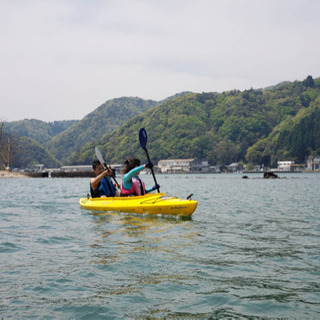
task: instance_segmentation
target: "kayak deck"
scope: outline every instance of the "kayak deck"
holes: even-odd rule
[[[191,216],[197,206],[197,201],[177,198],[177,197],[168,196],[163,193],[157,193],[153,194],[147,194],[142,196],[130,197],[115,197],[93,198],[81,198],[79,201],[81,207],[86,209],[93,210],[134,213],[143,214],[162,214],[180,216]]]

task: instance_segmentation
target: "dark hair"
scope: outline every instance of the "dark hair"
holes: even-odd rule
[[[95,170],[98,165],[102,165],[101,164],[99,160],[94,160],[92,164],[93,171],[94,170]]]
[[[122,171],[122,174],[126,174],[127,173],[136,167],[140,166],[141,162],[140,163],[140,159],[134,158],[128,158],[124,163],[125,165]]]

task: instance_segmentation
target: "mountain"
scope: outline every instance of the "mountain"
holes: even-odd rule
[[[304,163],[307,155],[320,155],[320,96],[315,101],[310,104],[310,107],[301,109],[299,111],[295,116],[290,116],[273,129],[267,138],[258,141],[258,142],[248,149],[246,157],[249,162],[254,163],[271,163],[274,167],[279,159],[288,159],[296,161],[296,163]]]
[[[58,167],[62,164],[54,158],[45,148],[44,144],[50,140],[56,135],[65,130],[78,121],[76,120],[46,122],[34,119],[25,119],[25,120],[9,122],[2,122],[1,138],[0,149],[0,160],[4,164],[0,166],[7,166],[9,158],[11,167],[26,168],[32,168],[37,164],[45,164],[46,167]],[[8,158],[8,149],[10,149],[11,156]],[[8,141],[10,142],[8,146]]]
[[[139,147],[138,132],[141,127],[145,127],[148,133],[148,148],[154,162],[161,159],[176,158],[205,158],[212,164],[227,164],[240,161],[261,161],[261,158],[250,158],[249,148],[256,145],[262,147],[261,143],[282,126],[289,127],[295,123],[291,133],[292,138],[289,142],[284,139],[285,133],[281,134],[282,144],[276,144],[272,151],[274,158],[266,156],[263,160],[265,165],[273,164],[276,158],[295,154],[297,130],[304,130],[304,134],[308,139],[301,138],[303,143],[307,143],[303,151],[297,157],[301,162],[309,153],[317,152],[317,145],[313,141],[319,132],[317,124],[317,115],[319,111],[320,78],[313,80],[310,75],[305,81],[285,82],[273,87],[262,90],[246,90],[242,92],[236,90],[220,93],[207,93],[197,94],[193,93],[172,99],[133,118],[111,133],[104,136],[98,141],[92,142],[84,146],[80,151],[73,154],[70,160],[76,163],[90,163],[94,157],[94,146],[99,145],[109,163],[122,163],[127,156],[145,158],[144,151]],[[310,128],[301,122],[308,123],[313,116],[314,122]],[[280,154],[276,152],[279,147],[283,149]],[[308,131],[314,129],[314,134]]]
[[[10,122],[6,122],[4,128],[4,132],[7,133],[13,134],[17,136],[23,136],[28,137],[36,141],[41,144],[43,144],[51,140],[52,138],[68,128],[77,122],[77,120],[69,120],[49,122],[49,123],[40,120],[32,119],[27,119],[23,120]]]
[[[75,124],[52,139],[46,146],[50,153],[57,159],[65,163],[67,163],[71,154],[81,148],[85,144],[91,141],[98,141],[105,134],[113,131],[124,123],[129,119],[144,112],[148,109],[156,106],[158,102],[151,100],[146,100],[135,97],[123,97],[107,101],[85,117],[80,121]]]
[[[122,163],[128,156],[141,158],[145,162],[145,155],[139,144],[138,133],[142,126],[148,131],[148,149],[154,163],[161,159],[185,158],[207,159],[211,165],[221,164],[222,165],[242,161],[246,163],[270,165],[275,166],[278,160],[294,160],[298,162],[304,162],[308,155],[319,155],[320,127],[320,78],[314,79],[309,75],[304,81],[285,82],[263,89],[239,91],[235,90],[220,93],[212,92],[198,94],[185,92],[159,102],[137,98],[121,98],[109,100],[82,119],[73,123],[63,123],[49,130],[40,120],[28,120],[24,126],[26,133],[20,132],[41,141],[41,145],[29,140],[22,141],[30,152],[16,152],[13,159],[21,168],[36,162],[44,163],[46,167],[60,164],[90,164],[95,157],[94,147],[98,145],[109,163]],[[0,147],[4,152],[6,147],[3,138]],[[51,134],[53,138],[48,140]]]
[[[68,163],[68,159],[73,152],[89,141],[98,139],[103,136],[106,132],[110,132],[119,126],[128,119],[158,104],[159,102],[137,98],[129,98],[124,97],[108,101],[93,111],[80,121],[76,120],[68,121],[57,121],[49,123],[33,119],[4,123],[4,133],[3,137],[10,135],[12,147],[13,145],[13,139],[17,145],[20,137],[27,137],[31,139],[35,142],[41,143],[43,152],[49,154],[51,158],[57,158],[63,161],[56,160],[56,163]],[[28,157],[23,160],[19,156],[19,152],[16,152],[11,162],[12,166],[27,167],[32,167]],[[179,93],[174,96],[181,96],[187,93]],[[5,148],[5,144],[2,144],[1,148]],[[56,157],[51,155],[52,151]],[[169,101],[172,97],[167,98]]]
[[[28,137],[19,137],[14,145],[12,156],[12,162],[13,167],[22,168],[27,168],[25,167],[32,168],[38,164],[45,164],[46,167],[53,168],[58,168],[62,165],[55,158],[51,156],[45,148],[40,144],[34,140]]]

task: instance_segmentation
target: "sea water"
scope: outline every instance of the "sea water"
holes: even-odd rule
[[[90,211],[81,209],[78,202],[89,191],[89,179],[80,178],[0,179],[0,319],[136,319],[155,318],[178,319],[239,318],[320,318],[320,174],[280,174],[281,179],[267,180],[262,178],[262,174],[249,175],[249,179],[242,179],[242,174],[164,175],[156,175],[162,192],[185,198],[192,193],[194,199],[198,201],[198,206],[191,219],[179,219],[163,216],[155,217]],[[142,175],[148,188],[154,184],[151,175]]]

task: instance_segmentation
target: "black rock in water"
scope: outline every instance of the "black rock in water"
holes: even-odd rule
[[[270,172],[264,172],[264,174],[263,178],[266,179],[273,179],[278,178],[278,175],[274,174],[276,173]]]

